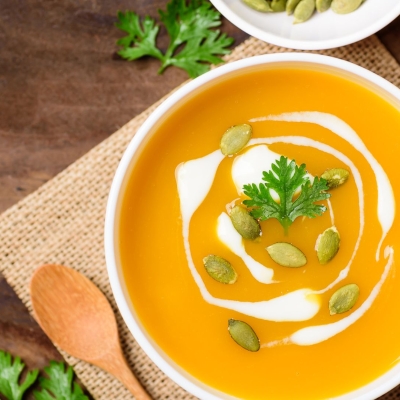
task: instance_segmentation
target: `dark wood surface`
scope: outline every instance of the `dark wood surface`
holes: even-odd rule
[[[175,68],[168,68],[162,76],[157,75],[159,61],[146,58],[131,63],[121,60],[116,54],[116,41],[122,34],[114,26],[117,11],[131,9],[142,15],[149,15],[158,19],[157,9],[165,9],[165,0],[66,0],[57,2],[40,0],[0,0],[0,212],[5,210],[36,189],[172,89],[188,78],[185,72]],[[35,322],[0,274],[0,349],[22,357],[29,368],[43,368],[49,360],[62,358]],[[400,62],[400,17],[377,34],[396,59]],[[235,46],[249,37],[225,20],[221,29],[235,38]],[[163,49],[167,46],[166,31],[160,30],[159,43]]]

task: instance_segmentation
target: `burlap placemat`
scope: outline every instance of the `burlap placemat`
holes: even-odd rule
[[[34,269],[45,263],[58,263],[72,267],[86,275],[106,294],[116,313],[122,345],[130,366],[154,399],[167,399],[188,400],[194,398],[179,387],[163,374],[147,357],[132,337],[116,308],[109,284],[105,263],[103,245],[103,226],[107,197],[111,182],[121,156],[128,143],[138,128],[159,103],[157,103],[131,121],[60,174],[0,216],[0,270],[31,312],[31,307],[28,289],[29,280]],[[380,75],[400,87],[400,67],[376,37],[372,37],[352,45],[337,49],[318,52],[348,60],[364,67]],[[67,361],[74,366],[76,373],[95,399],[107,400],[118,399],[124,400],[133,398],[122,385],[111,376],[97,368],[67,355],[61,351]],[[288,51],[265,43],[251,37],[234,50],[225,60],[230,61],[261,54]],[[386,400],[398,398],[400,394],[400,386],[382,398]]]

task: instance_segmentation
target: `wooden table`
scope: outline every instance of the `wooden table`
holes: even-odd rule
[[[114,26],[117,10],[133,9],[139,14],[158,18],[157,10],[165,8],[166,1],[156,0],[85,0],[72,0],[60,2],[48,2],[41,0],[1,0],[0,29],[0,212],[5,210],[36,189],[168,92],[187,79],[187,73],[175,68],[168,68],[162,76],[157,75],[158,61],[147,58],[131,63],[121,60],[116,54],[116,41],[122,34]],[[40,329],[12,290],[0,274],[0,348],[20,356],[30,368],[43,367],[52,359],[63,359]],[[400,64],[400,17],[379,33],[379,37]],[[235,39],[235,46],[249,37],[225,20],[221,29]],[[165,48],[167,44],[166,31],[160,30],[159,45]]]

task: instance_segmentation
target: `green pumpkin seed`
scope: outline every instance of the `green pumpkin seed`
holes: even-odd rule
[[[294,11],[296,7],[301,0],[288,0],[286,4],[286,11],[288,15],[292,14]]]
[[[355,304],[359,296],[360,291],[358,286],[355,284],[349,284],[342,287],[335,292],[331,297],[329,301],[329,306],[330,314],[333,315],[343,313],[349,311]]]
[[[341,14],[346,14],[354,11],[361,5],[362,1],[363,0],[333,0],[331,5],[331,9],[336,13]]]
[[[286,7],[286,4],[287,0],[272,0],[271,3],[271,7],[274,12],[278,12],[285,11]]]
[[[307,262],[306,257],[303,252],[293,245],[289,243],[283,242],[278,242],[267,247],[266,249],[269,254],[274,261],[278,264],[282,266],[287,267],[296,268],[304,266]]]
[[[261,227],[257,220],[252,217],[247,210],[242,207],[238,206],[234,206],[231,210],[229,215],[231,220],[234,227],[243,238],[253,240],[260,236],[261,232]]]
[[[242,149],[243,149],[250,139],[252,134],[252,127],[247,124],[239,124],[241,125],[236,125],[229,128],[227,130],[223,135],[221,139],[220,144],[221,152],[225,155],[233,155],[237,153]]]
[[[318,12],[322,12],[326,11],[330,8],[332,1],[333,0],[316,0],[316,8]]]
[[[270,2],[265,0],[242,0],[243,2],[244,3],[251,8],[257,11],[264,12],[271,12],[273,11],[271,7]]]
[[[232,284],[236,282],[237,278],[237,273],[228,261],[221,257],[214,255],[209,255],[203,259],[203,263],[205,268],[207,272],[212,278],[221,283],[228,284]]]
[[[323,233],[318,236],[315,248],[316,248],[318,260],[319,260],[320,264],[326,264],[333,259],[333,258],[337,253],[339,249],[340,245],[340,236],[335,226],[332,226],[324,231]]]
[[[313,14],[315,10],[316,4],[315,5],[315,0],[301,0],[297,6],[294,11],[294,24],[301,23],[307,21]]]
[[[327,181],[327,185],[329,189],[335,188],[343,184],[348,180],[350,173],[346,169],[340,168],[333,168],[325,171],[321,176],[321,178],[325,179]]]
[[[249,351],[255,352],[260,349],[260,345],[259,340],[256,334],[252,328],[245,322],[239,320],[229,319],[228,322],[228,330],[233,340],[238,344],[245,349]]]

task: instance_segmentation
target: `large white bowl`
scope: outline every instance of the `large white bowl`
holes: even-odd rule
[[[354,12],[344,15],[339,15],[330,10],[319,14],[315,12],[311,19],[302,24],[293,24],[293,16],[288,16],[285,12],[273,13],[262,13],[254,10],[247,6],[240,0],[210,0],[223,16],[239,28],[252,36],[269,43],[283,47],[301,50],[319,50],[338,47],[350,44],[363,39],[373,34],[388,24],[400,14],[400,0],[367,0]]]
[[[224,65],[211,71],[188,83],[173,94],[154,111],[140,128],[128,146],[119,164],[111,187],[106,211],[105,230],[105,253],[109,277],[114,296],[119,309],[131,333],[150,358],[162,371],[179,385],[197,397],[204,400],[233,399],[232,397],[222,393],[204,384],[186,372],[171,359],[166,354],[154,341],[146,331],[141,322],[130,299],[119,260],[117,239],[118,219],[118,214],[124,189],[132,165],[132,161],[141,144],[161,117],[179,102],[209,83],[225,75],[255,66],[276,64],[297,65],[304,63],[310,64],[320,68],[332,69],[354,78],[355,81],[363,82],[368,86],[375,88],[379,93],[400,103],[400,90],[396,87],[377,75],[365,69],[345,61],[326,56],[302,53],[283,53],[258,56]],[[400,362],[388,372],[373,382],[357,390],[337,398],[334,400],[373,400],[400,384]]]

